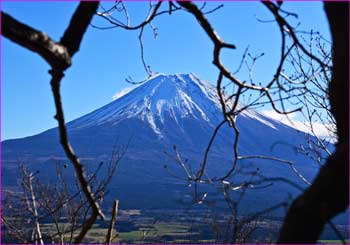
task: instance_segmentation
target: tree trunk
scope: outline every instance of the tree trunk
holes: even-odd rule
[[[348,96],[349,88],[348,84],[349,80],[349,49],[348,45],[349,29],[349,2],[325,2],[324,5],[328,19],[332,36],[333,44],[333,57],[332,80],[329,87],[331,110],[337,124],[337,130],[338,140],[334,154],[330,156],[313,183],[308,189],[293,202],[288,212],[281,230],[277,243],[316,243],[326,223],[338,214],[346,210],[349,204],[349,119],[348,115],[349,107],[349,100]]]

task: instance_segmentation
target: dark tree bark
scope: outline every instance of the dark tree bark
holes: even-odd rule
[[[78,51],[84,35],[93,17],[97,10],[99,3],[98,1],[93,2],[91,1],[89,2],[81,2],[74,13],[70,21],[70,23],[60,41],[61,44],[66,46],[71,57]]]
[[[12,41],[38,54],[45,59],[48,64],[52,67],[59,69],[65,69],[71,65],[71,57],[68,52],[66,47],[61,44],[54,41],[46,34],[18,21],[11,16],[6,13],[1,12],[1,29],[2,35],[8,38]]]
[[[328,19],[332,36],[333,44],[333,57],[332,80],[329,88],[331,111],[337,123],[337,130],[338,140],[334,154],[330,157],[320,171],[312,185],[300,196],[294,201],[289,210],[280,233],[278,243],[316,243],[326,223],[338,214],[346,210],[349,204],[349,112],[349,100],[348,96],[349,88],[349,56],[349,2],[325,2],[324,6]]]

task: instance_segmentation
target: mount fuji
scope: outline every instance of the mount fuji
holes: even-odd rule
[[[184,74],[170,75],[158,74],[153,76],[144,83],[106,105],[67,124],[68,133],[75,152],[89,168],[95,169],[99,162],[109,158],[114,146],[120,144],[128,144],[127,153],[120,163],[110,186],[109,194],[111,199],[119,198],[122,208],[165,208],[173,209],[191,202],[193,189],[189,185],[182,167],[168,155],[175,155],[174,147],[195,174],[202,162],[205,150],[214,131],[223,118],[215,87],[192,74]],[[237,124],[240,131],[239,151],[241,155],[261,155],[281,158],[293,161],[295,167],[308,181],[312,181],[319,169],[318,164],[296,150],[299,146],[307,144],[307,136],[302,132],[253,110],[246,110],[237,117]],[[16,167],[19,160],[28,163],[30,167],[54,178],[55,162],[65,163],[66,157],[60,146],[57,128],[53,128],[36,135],[2,142],[3,166],[3,186],[14,185],[18,174]],[[288,164],[266,159],[246,159],[238,162],[238,172],[228,179],[232,184],[241,183],[250,176],[243,174],[259,168],[259,172],[268,178],[275,178],[276,181],[270,183],[269,187],[252,189],[246,196],[245,208],[267,207],[287,198],[289,194],[295,195],[300,191],[284,181],[277,182],[283,178],[304,188],[308,187]],[[213,177],[219,177],[232,167],[234,131],[225,125],[220,130],[209,153],[206,175]],[[220,200],[220,191],[209,191],[210,187],[203,187],[203,191],[208,192],[206,200]],[[67,171],[74,172],[69,166]]]

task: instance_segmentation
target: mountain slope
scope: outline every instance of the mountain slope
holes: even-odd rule
[[[184,173],[179,165],[164,154],[164,150],[174,156],[173,145],[196,173],[201,162],[210,138],[216,127],[223,119],[215,88],[210,84],[201,80],[192,74],[168,75],[159,74],[152,77],[145,83],[103,107],[68,123],[67,127],[72,144],[78,155],[85,163],[92,164],[107,159],[116,144],[129,144],[128,151],[120,166],[112,184],[111,199],[117,196],[125,207],[132,208],[176,208],[179,204],[173,200],[182,201],[191,192],[185,180],[174,179],[168,170],[185,179]],[[305,134],[275,120],[262,115],[253,110],[247,110],[238,117],[237,123],[241,133],[239,147],[240,155],[260,155],[284,158],[295,162],[295,166],[307,179],[312,180],[318,169],[317,165],[311,162],[309,158],[297,152],[296,146],[307,144]],[[13,184],[12,178],[15,174],[14,165],[19,158],[24,159],[34,168],[45,170],[52,175],[53,164],[57,159],[64,160],[65,156],[59,144],[57,127],[36,135],[20,139],[3,141],[3,172],[7,173],[4,179],[5,185]],[[221,176],[232,166],[233,150],[233,130],[224,126],[220,131],[209,154],[207,173],[210,177]],[[238,168],[248,172],[259,168],[260,173],[268,177],[283,177],[305,187],[305,183],[296,175],[288,164],[269,160],[250,160],[239,161]],[[264,207],[286,198],[289,193],[294,194],[298,192],[287,184],[276,182],[269,189],[255,190],[247,195],[247,208],[259,201],[259,206]],[[239,183],[250,176],[239,174],[231,178],[232,183]],[[217,199],[219,194],[213,191],[208,198]]]

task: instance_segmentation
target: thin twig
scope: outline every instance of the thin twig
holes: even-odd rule
[[[115,200],[112,212],[112,216],[110,222],[109,229],[108,227],[108,232],[106,238],[106,244],[111,244],[112,240],[112,234],[114,225],[115,225],[117,213],[118,213],[118,209],[119,201],[117,200]]]

